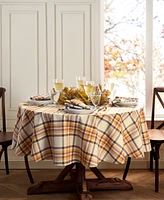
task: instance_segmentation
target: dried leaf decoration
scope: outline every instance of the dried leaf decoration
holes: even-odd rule
[[[58,102],[59,104],[63,105],[65,104],[65,100],[78,99],[85,103],[86,105],[90,105],[92,104],[90,100],[86,94],[84,89],[82,86],[82,89],[78,89],[70,87],[71,88],[66,87],[61,91],[60,96]],[[102,93],[101,98],[100,105],[102,105],[107,102],[108,102],[108,98],[111,92],[110,91],[105,89],[103,90],[102,91],[102,87],[100,84],[100,88]]]

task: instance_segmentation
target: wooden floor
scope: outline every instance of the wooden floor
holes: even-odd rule
[[[164,199],[164,170],[160,170],[160,189],[159,193],[154,193],[154,173],[147,170],[130,170],[127,179],[133,186],[134,190],[121,191],[117,190],[99,191],[91,191],[92,199],[99,200],[111,200],[115,199],[120,200],[129,200],[127,199],[136,200],[153,200]],[[64,193],[33,195],[27,195],[27,188],[33,186],[29,181],[25,170],[10,170],[10,174],[6,175],[4,170],[0,170],[0,200],[28,200],[26,199],[35,200],[53,200],[77,200],[77,197],[75,193]],[[31,170],[35,181],[35,184],[43,180],[54,180],[60,171],[61,170]],[[107,177],[115,177],[122,178],[122,170],[102,170],[103,174]],[[87,178],[94,178],[92,171],[87,171]]]

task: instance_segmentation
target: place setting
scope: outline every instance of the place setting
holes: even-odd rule
[[[66,100],[65,103],[65,107],[64,111],[68,113],[75,114],[89,114],[95,111],[96,108],[93,106],[87,105],[80,100],[74,99],[70,100]]]
[[[138,104],[138,98],[132,97],[124,97],[116,96],[111,103],[112,103],[112,106],[119,107],[136,107]]]
[[[25,103],[29,104],[30,105],[42,106],[47,105],[56,105],[58,104],[58,100],[60,96],[60,93],[63,89],[64,84],[64,80],[62,79],[53,79],[53,87],[49,93],[39,94],[40,95],[35,95],[28,97],[27,101]]]
[[[117,89],[119,87],[116,83],[115,79],[113,78],[106,78],[105,81],[104,87],[111,92],[109,98],[109,104],[113,107],[136,107],[138,105],[138,101],[139,101],[137,97],[133,97],[119,96]]]
[[[53,103],[52,102],[51,96],[48,94],[44,94],[42,95],[35,95],[28,98],[27,103],[31,104],[32,105],[45,105]]]
[[[83,94],[82,99],[75,98],[70,100],[65,100],[65,107],[64,111],[69,113],[76,114],[88,114],[92,113],[96,110],[98,105],[100,104],[101,96],[101,91],[98,91],[98,86],[94,86],[94,81],[87,81],[85,86],[84,84],[84,88],[81,88],[81,94]],[[88,102],[87,104],[82,101],[84,100],[81,100],[85,98],[86,98],[86,102]],[[96,90],[97,87],[97,92]]]

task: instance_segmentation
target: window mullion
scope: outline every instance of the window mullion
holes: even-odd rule
[[[153,75],[153,0],[146,0],[146,60],[145,73],[146,95],[146,116],[149,117],[151,116],[151,102],[150,100],[152,95],[153,81],[152,83],[153,77],[152,79]]]

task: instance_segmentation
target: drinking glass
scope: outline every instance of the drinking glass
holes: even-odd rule
[[[56,92],[61,92],[63,88],[64,80],[62,79],[53,79],[53,88],[54,88]]]
[[[92,92],[90,93],[90,97],[92,104],[96,107],[100,104],[101,98],[101,91],[99,87],[100,86],[94,86]]]
[[[105,79],[105,89],[108,89],[111,93],[113,90],[115,85],[115,81],[113,79],[107,78],[109,79]]]
[[[107,78],[106,80],[105,78],[105,83],[104,88],[110,91],[111,92],[110,97],[111,98],[113,99],[115,94],[114,94],[115,80],[112,78]]]
[[[84,89],[86,94],[87,94],[88,98],[89,98],[91,93],[93,90],[94,85],[94,81],[86,81],[84,85]]]
[[[54,88],[51,90],[51,99],[54,104],[57,104],[58,102],[58,100],[60,96],[60,92],[56,92]]]
[[[84,77],[78,76],[77,78],[76,76],[76,81],[77,87],[78,89],[82,89],[82,86],[84,86],[86,79],[86,77]]]

